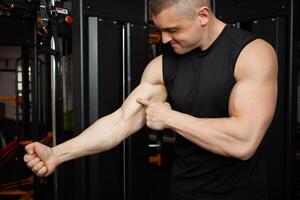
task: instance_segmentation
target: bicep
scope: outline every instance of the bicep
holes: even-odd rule
[[[277,61],[276,56],[271,47],[261,41],[257,41],[257,44],[254,43],[251,49],[251,45],[240,57],[237,63],[237,82],[232,91],[229,102],[229,115],[237,120],[247,131],[243,131],[246,135],[241,134],[244,139],[251,139],[256,145],[259,143],[271,122],[275,111],[277,96]],[[257,50],[256,46],[261,47],[261,50]]]
[[[277,92],[277,88],[275,83],[267,82],[269,81],[256,82],[249,80],[245,80],[243,81],[239,81],[233,88],[229,102],[229,115],[232,117],[237,117],[241,120],[247,121],[249,126],[260,123],[264,121],[270,121],[274,113],[276,102]]]
[[[120,107],[122,114],[122,120],[126,120],[138,117],[139,118],[144,118],[144,108],[145,107],[140,104],[136,102],[137,98],[141,98],[146,99],[150,101],[157,102],[162,102],[166,100],[166,90],[164,86],[159,84],[154,85],[146,83],[141,83],[138,87],[134,89],[124,102],[121,108]]]
[[[162,57],[160,56],[150,62],[145,69],[142,77],[141,82],[138,87],[134,89],[124,102],[122,106],[118,111],[121,118],[122,122],[125,122],[125,126],[130,129],[129,132],[133,132],[140,128],[144,125],[145,121],[145,108],[141,104],[137,103],[137,98],[142,98],[154,102],[163,102],[167,99],[167,94],[166,89],[163,83],[162,66]]]
[[[137,98],[140,98],[155,102],[162,102],[166,100],[167,94],[166,89],[163,83],[162,66],[162,56],[159,56],[150,62],[147,66],[144,71],[141,79],[141,83],[139,85],[128,97],[123,104],[121,109],[124,119],[126,119],[137,114],[140,116],[142,112],[143,114],[144,108],[144,107],[138,103],[136,101]]]

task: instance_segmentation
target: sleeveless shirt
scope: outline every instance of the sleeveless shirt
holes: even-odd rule
[[[234,70],[236,62],[241,51],[247,44],[256,39],[251,33],[226,25],[222,32],[207,50],[195,49],[188,53],[181,55],[176,54],[169,45],[163,55],[163,79],[167,90],[169,103],[174,110],[200,118],[224,118],[229,117],[228,108],[228,104],[231,91],[236,82],[234,75]],[[259,147],[254,155],[249,159],[244,161],[215,154],[206,150],[175,133],[176,139],[174,150],[175,159],[171,175],[170,186],[171,192],[183,197],[179,199],[212,200],[245,200],[252,199],[263,200],[267,199],[267,193],[262,143]]]

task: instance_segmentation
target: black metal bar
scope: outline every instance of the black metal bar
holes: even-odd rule
[[[108,20],[114,20],[119,22],[120,23],[127,23],[129,20],[132,24],[144,26],[147,25],[148,21],[147,19],[147,21],[131,20],[124,17],[125,18],[119,17],[121,16],[116,16],[108,15],[104,13],[101,13],[93,11],[83,11],[83,14],[86,16],[92,16],[97,17]]]
[[[88,17],[88,47],[89,51],[88,58],[88,72],[89,76],[88,83],[88,89],[89,93],[88,97],[89,107],[88,105],[89,112],[88,116],[90,125],[94,123],[99,117],[99,86],[100,82],[99,77],[98,48],[99,50],[98,43],[99,39],[98,24],[98,17]],[[88,172],[89,180],[89,200],[99,199],[101,193],[99,189],[100,184],[99,173],[100,164],[98,155],[88,156],[89,165],[88,166],[89,174]]]
[[[284,11],[277,12],[273,12],[260,14],[248,16],[237,17],[225,16],[221,18],[221,20],[228,23],[232,22],[236,22],[237,18],[239,22],[245,21],[249,21],[263,19],[271,18],[275,16],[278,17],[285,17],[289,15],[290,14],[289,10],[282,10]]]
[[[57,141],[62,142],[63,138],[63,122],[64,124],[63,117],[63,90],[62,77],[61,58],[59,45],[59,41],[57,33],[57,29],[56,25],[53,25],[52,27],[54,43],[54,49],[57,53],[53,56],[53,62],[51,67],[54,67],[52,76],[55,78],[50,81],[54,81],[52,90],[53,95],[54,95],[52,99],[52,113],[52,118],[53,128],[52,126],[53,132],[53,145],[57,145]],[[58,180],[58,168],[54,173],[54,199],[57,200],[59,199],[60,192],[58,188],[59,187]]]
[[[84,30],[85,22],[84,18],[83,9],[83,0],[78,0],[73,4],[75,4],[74,11],[74,17],[75,23],[73,31],[72,30],[73,36],[73,51],[74,57],[73,55],[74,61],[74,79],[78,81],[74,81],[74,88],[73,92],[74,92],[73,96],[79,98],[74,98],[74,132],[80,133],[86,126],[84,112],[85,114],[84,83],[84,46],[83,48],[84,42]]]
[[[24,136],[28,139],[35,139],[33,138],[32,138],[32,134],[30,132],[31,127],[30,126],[31,122],[30,121],[30,101],[29,97],[30,93],[29,86],[29,74],[30,60],[29,62],[30,54],[30,49],[27,47],[22,47],[22,89],[23,103],[22,122],[22,136],[20,137],[24,137]]]
[[[40,103],[38,99],[40,94],[39,95],[38,72],[38,64],[37,45],[37,41],[36,30],[34,30],[34,45],[32,49],[31,66],[31,78],[30,82],[31,86],[31,100],[32,120],[32,131],[31,133],[33,140],[37,140],[41,139],[39,133],[39,111],[40,113],[39,104]],[[34,196],[37,200],[41,199],[41,193],[40,188],[41,190],[40,184],[40,180],[38,177],[34,177]],[[36,26],[34,26],[34,29],[36,29]]]
[[[32,105],[32,136],[35,140],[42,139],[40,138],[39,137],[39,122],[40,122],[39,118],[39,114],[40,110],[39,107],[40,101],[39,103],[38,97],[40,96],[39,91],[38,76],[39,78],[38,71],[38,62],[37,47],[36,45],[37,41],[36,34],[34,34],[34,41],[35,45],[33,48],[32,54],[33,54],[31,61],[31,91]],[[36,31],[33,32],[36,33]]]
[[[128,200],[132,200],[145,199],[145,195],[150,190],[147,186],[148,175],[146,170],[147,166],[147,133],[144,128],[137,133],[131,136],[127,141],[127,194]],[[131,43],[127,48],[127,59],[131,60],[126,64],[130,66],[130,70],[126,73],[130,74],[130,82],[128,79],[128,93],[139,84],[144,68],[147,64],[148,52],[147,54],[148,34],[147,26],[142,26],[135,24],[130,24],[130,35],[127,34],[127,43]]]
[[[126,139],[125,144],[126,148],[124,152],[125,158],[124,156],[125,161],[125,165],[123,166],[126,170],[126,178],[124,182],[124,187],[126,190],[126,194],[127,194],[124,198],[124,200],[132,200],[133,198],[133,189],[132,184],[133,174],[133,170],[132,163],[133,165],[132,148],[132,137],[128,137],[130,138]],[[131,81],[132,77],[131,54],[131,24],[127,22],[126,27],[126,72],[127,70],[126,77],[126,86],[127,90],[125,96],[126,94],[126,98],[132,91],[131,86],[132,82]]]
[[[299,38],[299,27],[298,29],[299,22],[299,18],[297,12],[299,9],[299,1],[291,0],[290,26],[290,44],[289,51],[290,51],[288,75],[289,79],[288,78],[287,105],[287,127],[286,148],[286,165],[285,174],[286,172],[285,181],[285,200],[294,199],[296,194],[295,191],[295,173],[296,151],[296,141],[297,123],[296,125],[297,117],[297,72],[298,70],[296,62],[297,46],[297,38]]]
[[[14,69],[0,69],[0,72],[9,72],[16,73],[18,71]]]
[[[84,34],[84,30],[86,21],[84,20],[83,7],[83,0],[76,0],[72,2],[72,12],[74,19],[74,24],[72,28],[72,46],[73,70],[74,74],[73,76],[74,80],[73,89],[73,107],[74,117],[73,121],[74,127],[74,133],[78,134],[83,131],[86,126],[85,119],[85,108],[84,79],[84,41],[85,43]],[[74,161],[73,173],[78,175],[76,184],[73,180],[69,180],[70,186],[67,191],[72,191],[72,199],[77,200],[85,199],[88,195],[86,181],[87,178],[86,173],[86,158],[81,158]]]
[[[99,83],[98,60],[98,18],[94,17],[89,17],[88,19],[89,33],[88,31],[89,37],[89,42],[88,40],[89,46],[89,77],[89,124],[93,123],[98,119],[99,115],[99,107],[98,105],[99,101],[99,97],[98,92],[94,92],[98,90]]]
[[[126,73],[126,61],[127,57],[126,52],[126,26],[124,25],[122,25],[121,34],[122,32],[122,64],[121,68],[122,78],[122,102],[125,101],[126,96],[126,88],[127,84]],[[123,200],[127,200],[127,183],[126,185],[127,179],[127,172],[128,174],[127,166],[128,162],[127,161],[127,142],[126,140],[122,142],[123,151],[123,155],[122,159],[123,161],[122,165],[123,171]]]
[[[59,142],[63,142],[61,139],[61,137],[63,133],[64,120],[63,119],[63,91],[62,72],[61,59],[60,54],[58,57],[57,55],[55,59],[56,61],[56,124],[57,128],[56,128],[58,136],[60,136],[58,139]]]

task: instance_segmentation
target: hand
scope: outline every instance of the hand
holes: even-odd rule
[[[40,143],[36,142],[30,144],[26,146],[25,147],[26,154],[24,156],[24,160],[27,164],[27,165],[37,176],[41,177],[45,177],[52,173],[55,169],[58,164],[57,158],[55,156],[51,148]]]
[[[167,127],[165,122],[166,116],[169,112],[170,111],[172,110],[170,104],[166,102],[151,102],[147,100],[140,98],[139,99],[138,97],[137,102],[146,107],[146,125],[150,128],[154,130],[163,130]]]

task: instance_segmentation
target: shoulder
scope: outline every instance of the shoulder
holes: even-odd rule
[[[268,54],[266,55],[276,54],[274,49],[269,43],[262,39],[256,39],[251,42],[244,48],[242,53],[252,55],[255,53],[260,54],[258,53],[263,53],[264,55]]]
[[[273,47],[267,42],[261,39],[256,39],[245,46],[241,52],[236,63],[235,74],[236,78],[238,79],[243,76],[252,75],[252,74],[257,76],[262,75],[266,75],[266,73],[276,75],[277,71],[277,56],[275,51]]]
[[[163,84],[163,80],[162,65],[162,55],[160,55],[152,60],[146,67],[143,73],[141,82],[146,82],[152,84]]]

